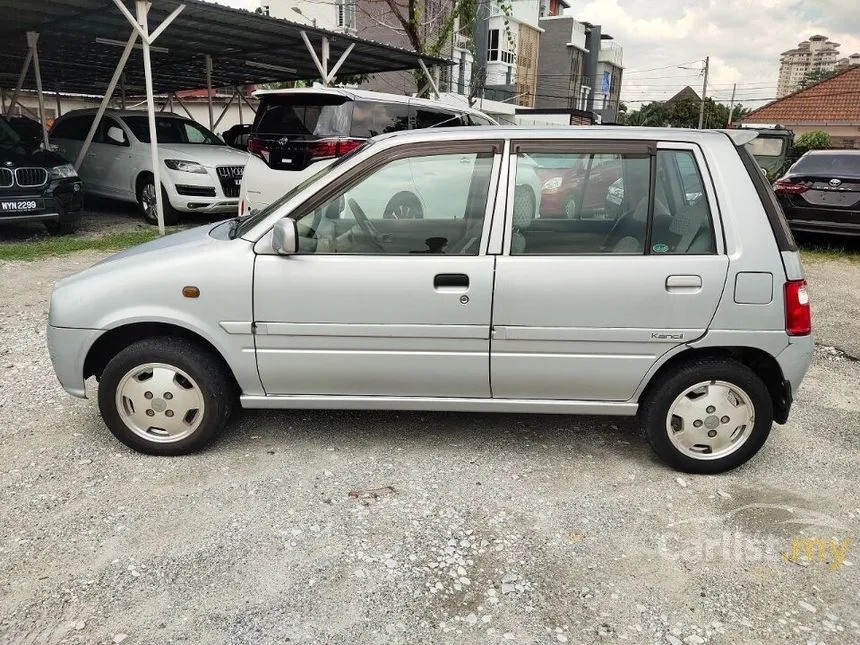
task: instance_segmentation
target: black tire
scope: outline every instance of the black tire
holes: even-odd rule
[[[50,235],[57,236],[67,235],[75,233],[79,225],[79,215],[72,216],[62,215],[58,221],[48,221],[44,222],[45,227]]]
[[[155,210],[147,206],[149,202],[148,198],[148,191],[154,192],[154,178],[150,175],[144,175],[139,179],[136,193],[138,206],[140,212],[146,222],[153,225],[157,225],[157,215]],[[160,198],[164,206],[164,223],[166,226],[178,224],[180,218],[180,213],[171,205],[163,185],[161,189]]]
[[[409,191],[400,191],[390,199],[383,212],[383,219],[424,219],[423,206],[419,198],[413,193]]]
[[[114,436],[129,447],[143,453],[155,455],[180,455],[195,452],[207,444],[224,428],[236,402],[236,389],[222,362],[209,351],[186,339],[162,336],[149,338],[137,342],[120,351],[107,365],[101,376],[98,394],[99,408],[103,419]],[[166,442],[147,439],[136,432],[123,420],[116,400],[118,387],[126,375],[137,367],[149,363],[160,363],[179,369],[195,381],[202,395],[203,405],[202,418],[191,434],[175,441]],[[170,406],[169,402],[159,398],[160,405]],[[152,408],[156,408],[157,400],[147,396],[153,401]],[[157,421],[159,413],[154,411],[153,419]]]
[[[757,374],[744,365],[732,359],[704,358],[690,361],[667,373],[651,386],[640,406],[639,419],[651,446],[658,456],[669,465],[684,472],[698,474],[713,474],[728,471],[746,462],[758,452],[768,437],[773,421],[773,404],[766,385]],[[733,451],[719,458],[694,457],[683,452],[673,444],[667,424],[670,408],[678,397],[689,388],[706,381],[721,381],[741,390],[751,401],[754,416],[751,430],[747,430],[749,436]],[[715,431],[733,431],[727,426],[718,426]],[[695,432],[706,432],[707,424]]]

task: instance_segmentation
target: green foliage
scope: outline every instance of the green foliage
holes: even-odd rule
[[[698,127],[699,112],[701,103],[691,98],[673,103],[667,107],[665,103],[659,102],[654,102],[644,105],[637,110],[630,112],[619,112],[619,123],[634,126],[694,128]],[[705,102],[703,128],[725,128],[729,120],[729,107],[708,98]],[[732,122],[736,122],[751,111],[741,105],[736,105],[732,111]]]
[[[0,243],[0,260],[9,261],[28,261],[53,256],[59,256],[83,250],[116,251],[150,241],[158,237],[157,228],[147,228],[128,232],[111,234],[99,237],[82,237],[72,236],[50,237],[31,241],[19,242]]]
[[[829,134],[824,131],[811,131],[798,136],[795,140],[795,146],[798,148],[804,148],[810,150],[827,149],[832,147],[832,140]]]

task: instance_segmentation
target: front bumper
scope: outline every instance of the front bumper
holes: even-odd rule
[[[61,385],[69,394],[81,398],[86,398],[86,391],[84,379],[84,365],[87,354],[97,338],[103,334],[103,330],[56,327],[50,324],[47,329],[47,342],[49,353],[55,373]]]
[[[44,203],[42,209],[31,211],[0,211],[0,222],[13,223],[55,221],[59,221],[67,217],[77,217],[82,207],[83,197],[82,182],[78,179],[63,179],[53,181],[39,192],[26,192],[28,189],[17,189],[22,192],[14,194],[4,191],[0,196],[3,200],[40,200]]]

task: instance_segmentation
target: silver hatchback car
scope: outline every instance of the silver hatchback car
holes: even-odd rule
[[[67,392],[85,398],[85,378],[96,376],[101,414],[113,434],[130,447],[150,454],[175,455],[198,450],[222,429],[237,401],[244,408],[331,408],[517,412],[637,416],[655,452],[673,467],[689,472],[714,473],[738,466],[760,450],[774,422],[784,423],[813,351],[809,303],[800,257],[774,194],[744,146],[756,133],[632,128],[525,129],[495,127],[408,132],[378,137],[307,179],[268,208],[249,217],[186,231],[118,254],[57,284],[51,301],[48,340],[55,371]],[[606,194],[606,186],[589,186],[592,160],[616,162],[624,187],[620,205],[585,196]],[[539,192],[565,182],[578,207],[553,212]],[[422,216],[398,217],[384,209],[395,194],[408,194],[422,205]]]

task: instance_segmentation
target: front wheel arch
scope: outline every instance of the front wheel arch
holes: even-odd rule
[[[83,377],[85,381],[90,375],[100,379],[106,365],[121,351],[135,342],[157,336],[168,336],[186,339],[196,344],[217,358],[238,392],[240,391],[235,374],[221,352],[208,340],[199,334],[186,328],[168,323],[144,322],[142,323],[130,323],[110,330],[101,335],[93,344],[88,351],[84,364]]]

